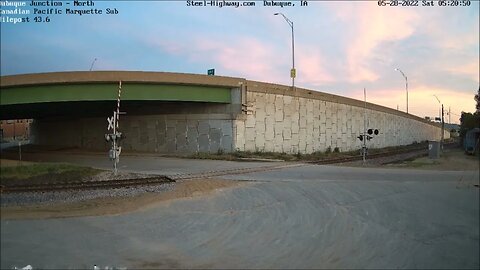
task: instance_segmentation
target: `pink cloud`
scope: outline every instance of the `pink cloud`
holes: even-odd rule
[[[346,4],[336,3],[329,6],[339,20],[350,24],[342,30],[345,34],[348,45],[346,50],[347,74],[350,82],[371,81],[377,80],[379,76],[367,66],[368,60],[375,56],[375,48],[383,42],[401,40],[413,34],[415,26],[418,22],[418,17],[414,10],[408,9],[395,9],[381,8],[369,2],[351,3]]]
[[[422,14],[421,21],[421,28],[417,29],[422,36],[427,36],[435,41],[435,45],[442,49],[449,50],[463,50],[469,47],[474,46],[478,47],[479,37],[480,34],[478,20],[478,11],[475,17],[477,18],[471,18],[465,17],[466,14],[462,12],[452,12],[452,10],[446,9],[438,9],[437,12],[426,12]],[[471,7],[478,9],[478,1],[476,5]]]
[[[409,113],[423,118],[424,116],[434,117],[438,117],[441,106],[433,95],[436,95],[444,105],[445,121],[449,120],[447,112],[450,108],[452,113],[450,117],[452,123],[459,123],[458,118],[462,111],[472,112],[475,110],[474,91],[471,93],[461,93],[448,89],[433,88],[423,85],[419,85],[414,87],[409,88]],[[367,102],[376,104],[395,109],[398,107],[400,111],[406,111],[406,91],[402,88],[390,88],[392,89],[372,90],[367,90]],[[363,91],[355,91],[353,94],[353,98],[363,100]]]
[[[319,86],[326,83],[330,83],[335,81],[334,76],[328,70],[328,63],[324,59],[324,58],[318,51],[318,49],[304,48],[297,53],[298,58],[297,72],[300,84],[301,83],[309,84],[315,86]]]
[[[209,66],[214,66],[222,73],[231,76],[235,76],[275,83],[282,82],[288,82],[288,74],[289,70],[285,70],[286,77],[276,71],[278,64],[276,64],[277,54],[273,51],[271,47],[254,38],[244,37],[240,37],[234,40],[228,39],[214,39],[202,37],[192,37],[187,40],[178,41],[150,38],[146,41],[150,46],[155,47],[169,54],[185,57],[191,61],[204,63]],[[190,46],[190,44],[195,44],[195,46]]]
[[[474,91],[470,93],[465,93],[443,88],[433,88],[421,85],[414,88],[409,93],[409,99],[412,104],[412,112],[427,114],[422,116],[438,116],[441,105],[433,95],[436,95],[440,100],[444,106],[445,115],[445,119],[448,120],[447,113],[448,109],[451,108],[452,112],[458,115],[463,111],[473,112],[475,110]],[[458,123],[458,116],[451,115],[452,122]]]
[[[165,51],[170,54],[181,54],[187,50],[187,48],[184,44],[167,40],[162,40],[160,41],[153,41],[151,45],[160,47]]]
[[[240,74],[246,77],[262,80],[270,82],[274,82],[281,80],[280,75],[276,70],[275,59],[275,54],[270,47],[254,38],[243,37],[233,42],[226,41],[223,43],[202,38],[195,41],[197,48],[205,54],[201,55],[197,55],[193,56],[193,59],[198,60],[205,58],[213,60],[224,69],[236,74]]]
[[[479,82],[480,66],[478,59],[474,60],[473,60],[469,63],[468,63],[461,65],[457,65],[452,67],[448,67],[445,69],[455,74],[464,75],[468,76],[470,78],[474,81]]]

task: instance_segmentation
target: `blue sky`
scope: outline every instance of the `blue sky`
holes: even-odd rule
[[[474,96],[479,86],[479,1],[471,1],[468,7],[439,6],[423,7],[421,0],[418,7],[379,7],[376,1],[308,1],[308,7],[301,7],[297,1],[294,7],[264,7],[262,1],[256,1],[256,7],[188,7],[185,1],[95,1],[95,8],[117,8],[119,15],[86,16],[70,15],[51,16],[50,23],[1,24],[1,75],[44,72],[89,70],[93,59],[97,58],[93,70],[126,70],[159,71],[206,74],[207,69],[216,68],[216,74],[290,85],[289,70],[291,66],[291,29],[281,16],[274,16],[274,12],[282,12],[295,24],[295,52],[297,73],[296,86],[363,100],[363,87],[367,88],[367,101],[406,111],[405,81],[400,72],[393,70],[397,67],[404,71],[409,80],[409,112],[419,116],[438,116],[439,103],[433,95],[437,95],[447,109],[452,108],[451,121],[457,123],[461,111],[473,112],[475,108]]]

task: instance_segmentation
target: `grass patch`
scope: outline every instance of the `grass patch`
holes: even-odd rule
[[[406,160],[390,163],[389,164],[389,165],[398,167],[409,168],[418,168],[426,166],[433,166],[438,165],[441,163],[439,161],[435,160],[430,160],[423,158],[412,158]]]
[[[304,161],[321,160],[329,158],[342,157],[358,155],[358,151],[342,152],[336,147],[334,150],[328,149],[324,152],[315,152],[311,154],[303,154],[299,153],[293,154],[282,153],[272,152],[265,152],[257,151],[253,152],[249,151],[237,151],[230,153],[225,153],[221,152],[215,153],[206,153],[202,152],[187,156],[187,158],[201,159],[224,160],[236,161],[244,159],[259,159],[272,160],[295,161]]]
[[[342,152],[340,148],[336,147],[335,148],[327,147],[325,151],[319,151],[309,154],[302,154],[300,153],[292,154],[272,152],[253,151],[237,151],[230,153],[226,153],[223,151],[219,151],[216,153],[206,153],[202,152],[191,155],[183,156],[186,158],[200,159],[223,160],[237,161],[244,159],[265,159],[289,161],[319,161],[327,159],[359,156],[360,154],[359,150],[355,150],[346,152]],[[403,146],[389,147],[377,149],[369,148],[368,153],[373,154],[388,152],[398,150],[408,150],[423,147],[427,150],[428,143],[424,142]]]
[[[203,153],[205,152],[198,153],[191,155],[185,157],[189,158],[200,159],[224,160],[234,161],[245,159],[256,159],[254,158],[263,159],[285,160],[288,161],[297,159],[294,155],[290,155],[285,153],[263,152],[238,151],[230,153]]]
[[[82,175],[89,176],[94,175],[100,171],[96,169],[85,167],[76,166],[65,164],[57,164],[49,163],[47,164],[36,164],[20,166],[4,167],[0,167],[0,172],[1,178],[11,178],[24,179],[41,175],[48,174],[59,174],[67,172],[73,172]]]
[[[425,166],[430,166],[440,164],[439,162],[428,162],[416,161],[412,161],[414,162],[410,162],[406,165],[410,167],[417,168]]]
[[[21,166],[1,167],[0,170],[0,179],[2,184],[16,182],[20,180],[25,183],[36,182],[60,182],[77,181],[87,177],[91,177],[103,171],[101,170],[95,169],[88,167],[84,167],[65,164],[49,163],[44,163],[40,164],[34,164]]]

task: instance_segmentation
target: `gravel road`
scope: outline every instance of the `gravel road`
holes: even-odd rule
[[[101,216],[21,220],[1,218],[1,268],[30,265],[36,268],[93,268],[93,266],[135,269],[144,268],[339,268],[445,268],[449,269],[468,268],[479,269],[479,204],[478,171],[430,171],[395,169],[352,168],[336,166],[307,165],[272,171],[258,172],[221,177],[225,179],[244,181],[245,185],[229,186],[205,193],[157,202],[132,212]],[[182,168],[190,164],[183,160]],[[209,168],[213,168],[213,160]]]
[[[1,269],[31,265],[35,268],[93,268],[93,265],[120,269],[157,268],[377,268],[444,268],[451,269],[480,267],[479,228],[479,172],[473,160],[459,161],[464,156],[446,155],[443,161],[427,163],[428,170],[398,168],[399,164],[382,168],[375,162],[370,162],[367,168],[357,167],[286,164],[279,170],[259,170],[262,166],[273,165],[260,162],[237,162],[130,156],[122,158],[122,171],[131,173],[164,174],[180,177],[187,175],[215,175],[214,170],[234,170],[236,174],[219,176],[217,180],[184,180],[174,184],[138,189],[45,195],[20,194],[12,200],[15,205],[44,200],[46,206],[24,207],[2,208],[1,233]],[[68,161],[76,164],[107,168],[111,165],[102,156],[77,155],[55,153],[24,155],[28,160]],[[48,206],[53,200],[73,203],[65,206]],[[94,199],[87,205],[74,203],[85,199]],[[2,195],[2,205],[10,199]]]

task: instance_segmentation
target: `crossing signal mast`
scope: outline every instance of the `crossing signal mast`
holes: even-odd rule
[[[368,129],[366,133],[360,134],[357,138],[363,143],[361,151],[361,155],[363,156],[363,163],[365,164],[367,153],[368,155],[368,150],[366,145],[366,141],[369,141],[375,137],[371,135],[377,135],[379,134],[379,130],[377,129]]]
[[[377,129],[371,129],[371,128],[367,130],[367,125],[366,106],[366,90],[364,87],[364,105],[365,103],[364,112],[364,132],[357,137],[363,143],[361,151],[361,155],[363,156],[363,163],[365,166],[367,151],[366,141],[368,140],[368,141],[374,138],[372,135],[376,135],[375,136],[379,134],[379,130]]]
[[[119,132],[119,121],[120,109],[120,105],[121,91],[122,83],[120,80],[119,85],[117,103],[117,109],[113,113],[113,117],[107,117],[108,126],[106,130],[112,130],[112,133],[105,134],[105,139],[107,142],[111,142],[111,148],[109,151],[109,158],[113,161],[114,173],[117,176],[117,167],[119,162],[119,158],[121,151],[121,146],[118,144],[123,137],[121,132]],[[124,114],[126,113],[121,113]]]

